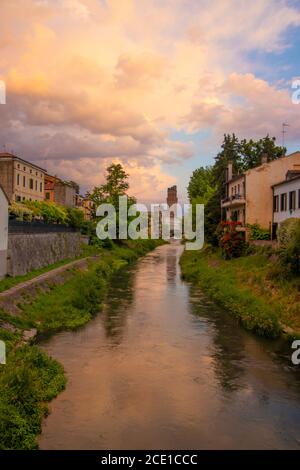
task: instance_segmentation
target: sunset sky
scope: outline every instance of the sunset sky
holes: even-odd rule
[[[213,162],[225,132],[234,132],[240,137],[260,138],[268,133],[277,137],[281,144],[281,122],[290,123],[286,141],[289,152],[300,149],[300,105],[292,104],[291,81],[300,76],[300,1],[275,0],[6,0],[0,0],[0,77],[7,85],[7,104],[0,106],[0,145],[26,159],[31,160],[64,178],[78,181],[83,191],[103,181],[105,167],[113,161],[122,163],[130,175],[131,193],[141,201],[157,202],[164,199],[167,185],[177,184],[180,198],[186,198],[186,185],[193,169]]]

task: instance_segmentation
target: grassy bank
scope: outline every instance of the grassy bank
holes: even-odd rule
[[[270,275],[274,261],[272,253],[262,250],[254,255],[228,260],[222,259],[220,253],[207,249],[200,251],[185,251],[181,259],[182,274],[185,279],[196,283],[213,299],[234,315],[246,329],[263,336],[275,338],[284,333],[296,337],[300,336],[300,284],[298,279],[292,280],[273,280]]]
[[[87,270],[72,269],[72,274],[63,284],[50,286],[50,291],[41,291],[34,299],[25,299],[24,304],[18,305],[21,314],[12,316],[3,311],[0,312],[0,319],[16,328],[18,332],[0,328],[0,339],[5,340],[7,351],[7,365],[0,365],[0,449],[32,449],[37,448],[36,440],[41,428],[41,419],[48,413],[47,403],[59,393],[65,386],[65,379],[62,366],[43,352],[36,346],[27,344],[20,347],[19,343],[24,329],[36,328],[39,333],[52,333],[59,330],[74,329],[84,325],[99,311],[113,273],[142,256],[160,244],[161,241],[141,240],[127,242],[120,246],[114,245],[111,250],[101,249],[98,253],[100,259],[90,262]]]

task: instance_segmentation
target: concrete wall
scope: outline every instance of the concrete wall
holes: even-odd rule
[[[30,234],[10,234],[8,238],[8,274],[12,276],[23,275],[33,270],[41,268],[67,258],[73,258],[81,254],[81,234],[77,232],[67,232],[64,233]]]
[[[0,186],[0,278],[4,277],[7,273],[7,256],[8,234],[8,202],[5,195],[3,191]]]
[[[262,165],[246,172],[246,223],[253,224],[257,223],[264,228],[269,228],[272,222],[273,210],[273,194],[271,186],[284,180],[288,170],[300,170],[300,152],[296,152],[296,153]]]

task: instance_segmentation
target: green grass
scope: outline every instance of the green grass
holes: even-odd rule
[[[15,449],[37,449],[36,436],[41,432],[41,419],[47,414],[48,410],[46,403],[55,397],[65,386],[65,380],[63,368],[58,362],[48,356],[37,347],[27,345],[12,351],[8,356],[7,364],[0,367],[0,387],[1,391],[0,402],[0,450]]]
[[[246,329],[263,336],[275,338],[281,335],[285,326],[291,327],[296,337],[300,324],[300,308],[299,281],[290,282],[286,280],[276,281],[270,280],[269,273],[273,263],[270,253],[263,253],[234,259],[227,261],[221,258],[220,253],[203,250],[199,252],[191,251],[185,251],[181,259],[182,274],[185,279],[196,283],[211,297],[237,318]]]
[[[21,331],[30,327],[35,327],[41,333],[78,328],[88,322],[96,313],[100,312],[102,302],[106,294],[110,279],[115,272],[164,242],[147,240],[125,241],[120,245],[113,244],[112,249],[108,250],[101,249],[98,253],[100,257],[89,262],[88,269],[83,270],[72,268],[71,275],[63,285],[52,285],[50,291],[40,293],[28,303],[18,305],[22,313],[18,316],[11,316],[4,311],[0,311],[0,319],[9,323],[21,329],[17,334],[0,328],[0,338],[6,342],[7,352],[7,365],[0,365],[0,449],[37,449],[37,436],[40,432],[42,417],[48,413],[47,402],[56,396],[64,387],[66,382],[62,366],[56,361],[49,357],[36,346],[28,345],[16,348],[21,337]]]

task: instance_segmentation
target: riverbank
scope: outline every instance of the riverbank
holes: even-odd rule
[[[0,320],[5,327],[0,328],[0,339],[5,341],[7,350],[7,364],[0,366],[0,449],[32,449],[37,448],[36,438],[41,429],[41,419],[48,413],[47,402],[54,398],[65,386],[66,381],[63,369],[61,365],[41,351],[39,347],[29,343],[22,344],[23,330],[33,329],[39,334],[50,334],[60,330],[66,330],[75,329],[87,323],[95,314],[99,312],[113,273],[144,255],[163,242],[152,240],[125,241],[122,245],[113,245],[111,250],[102,249],[97,252],[99,258],[90,261],[84,269],[73,267],[64,282],[56,284],[49,282],[46,290],[42,289],[32,297],[29,292],[18,304],[18,312],[13,314],[0,309]]]
[[[252,255],[229,260],[223,260],[219,252],[207,248],[201,251],[184,251],[180,261],[183,278],[199,285],[212,299],[216,301],[226,309],[248,330],[265,337],[276,338],[282,335],[289,338],[300,337],[300,311],[299,280],[275,280],[271,278],[270,273],[274,260],[271,253],[267,250],[262,250]]]

